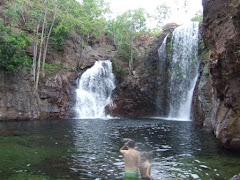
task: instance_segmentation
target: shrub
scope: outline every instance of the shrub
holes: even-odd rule
[[[113,65],[113,71],[118,74],[124,75],[125,73],[124,69],[114,64]]]
[[[9,28],[4,26],[2,22],[0,20],[0,28],[1,32],[0,41],[0,67],[12,73],[16,72],[17,68],[20,67],[26,67],[30,66],[31,61],[29,57],[26,53],[25,48],[31,44],[31,40],[26,35],[23,31],[21,31],[17,33],[12,32]]]

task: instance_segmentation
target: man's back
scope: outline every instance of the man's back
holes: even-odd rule
[[[140,168],[141,164],[141,159],[140,152],[139,152],[134,149],[135,147],[135,143],[133,141],[129,141],[120,149],[120,153],[124,156],[125,166],[125,179],[129,179],[133,180],[134,179],[138,179],[138,169]]]
[[[130,150],[121,150],[122,155],[123,154],[125,162],[125,171],[137,171],[139,166],[141,165],[141,161],[140,152],[136,151],[138,150],[132,149],[128,149]]]
[[[141,169],[141,177],[147,180],[150,180],[151,178],[150,173],[151,169],[151,165],[149,161],[146,161],[142,164]]]

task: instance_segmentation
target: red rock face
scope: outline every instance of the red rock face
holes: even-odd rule
[[[154,103],[154,99],[151,99],[147,93],[139,88],[138,86],[130,84],[123,84],[119,86],[114,90],[112,99],[113,103],[112,104],[107,106],[106,109],[106,113],[112,115],[110,116],[125,117],[129,117],[133,118],[138,117],[148,117],[153,116],[155,112],[156,112]]]
[[[204,0],[203,3],[204,8],[203,29],[203,37],[205,45],[209,49],[210,57],[209,68],[214,100],[212,114],[212,125],[217,138],[221,140],[225,146],[225,147],[240,150],[240,5],[238,1],[234,0],[227,1],[223,0],[214,1],[212,0]]]

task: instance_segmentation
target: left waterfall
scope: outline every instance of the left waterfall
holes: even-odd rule
[[[78,80],[78,87],[76,90],[76,104],[75,106],[76,118],[84,119],[87,118],[102,118],[106,117],[105,110],[104,112],[105,107],[109,102],[112,91],[115,87],[115,78],[113,73],[112,72],[112,62],[109,60],[105,60],[101,61],[96,61],[95,63],[90,69],[86,70]]]

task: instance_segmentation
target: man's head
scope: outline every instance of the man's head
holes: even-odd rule
[[[129,141],[128,143],[128,147],[131,148],[135,148],[135,142],[133,141]]]

